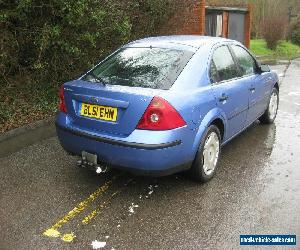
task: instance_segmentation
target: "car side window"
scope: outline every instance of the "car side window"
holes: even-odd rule
[[[214,72],[213,68],[214,66],[218,77],[214,80],[211,74],[211,79],[215,82],[217,82],[231,79],[235,78],[239,76],[238,70],[230,52],[227,46],[222,46],[217,48],[214,52],[212,60],[213,63],[211,63],[210,73]]]
[[[215,65],[214,61],[212,60],[210,68],[210,79],[212,83],[215,83],[220,81],[216,66]]]
[[[231,47],[234,53],[238,63],[238,65],[241,71],[243,77],[244,76],[254,74],[256,70],[256,65],[255,61],[249,53],[243,48],[239,46],[235,45],[231,46]]]

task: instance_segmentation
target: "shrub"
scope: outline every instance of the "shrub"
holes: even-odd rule
[[[113,1],[107,1],[109,4],[101,5],[95,0],[74,0],[56,1],[52,0],[44,2],[37,0],[23,0],[19,1],[7,1],[2,10],[5,13],[0,20],[6,34],[4,42],[5,47],[1,49],[1,56],[3,60],[3,68],[1,73],[10,76],[23,74],[30,75],[32,79],[40,82],[53,81],[62,81],[73,77],[84,69],[88,67],[109,49],[128,40],[131,30],[128,18],[118,5]]]
[[[289,30],[289,34],[288,38],[292,41],[291,42],[295,44],[300,45],[300,16],[295,22],[290,25]]]
[[[282,19],[276,17],[272,17],[264,21],[263,25],[262,26],[262,34],[264,39],[266,40],[267,46],[270,49],[275,50],[279,41],[284,38],[286,27],[286,22]]]
[[[6,80],[25,75],[32,81],[41,83],[54,82],[59,83],[78,76],[111,51],[130,40],[141,36],[154,34],[161,21],[170,14],[170,5],[176,5],[173,0],[152,0],[142,1],[130,0],[122,1],[108,0],[104,1],[94,0],[50,0],[46,1],[34,0],[6,0],[1,2],[0,21],[2,35],[0,39],[0,76]]]

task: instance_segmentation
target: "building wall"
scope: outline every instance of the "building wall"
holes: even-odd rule
[[[246,14],[245,27],[245,40],[244,44],[248,47],[250,46],[251,15],[251,6],[242,4],[242,0],[206,0],[185,0],[179,2],[175,12],[173,16],[161,29],[158,33],[162,35],[173,35],[171,34],[184,35],[188,34],[197,35],[205,35],[205,6],[207,5],[211,6],[230,7],[246,7],[250,9],[250,13]],[[228,34],[228,13],[224,12],[223,15],[223,27],[222,36],[227,38]]]
[[[200,1],[198,0],[181,0],[183,1],[179,1],[177,7],[176,5],[176,10],[172,18],[165,24],[163,26],[159,32],[160,34],[167,35],[175,34],[179,35],[184,34],[201,34],[201,30],[200,17],[201,13],[200,6]]]

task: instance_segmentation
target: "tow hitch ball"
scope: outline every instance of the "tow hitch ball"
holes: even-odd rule
[[[77,161],[77,164],[79,167],[88,168],[94,171],[99,174],[102,173],[108,172],[109,168],[108,166],[99,165],[99,164],[91,162],[92,161],[88,161],[87,157],[83,156],[82,157],[81,159]]]

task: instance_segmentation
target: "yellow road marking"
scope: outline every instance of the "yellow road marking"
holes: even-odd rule
[[[51,228],[47,229],[43,234],[44,236],[53,237],[58,237],[60,236],[60,232],[58,230]]]
[[[72,242],[76,236],[75,236],[73,232],[72,233],[64,234],[61,238],[63,241],[68,242]]]
[[[121,192],[119,191],[117,191],[113,193],[109,199],[101,204],[94,210],[85,217],[84,218],[82,221],[82,224],[86,225],[87,224],[102,211],[102,209],[106,207],[111,201],[112,198],[119,193]]]
[[[81,202],[76,206],[62,218],[58,221],[51,227],[44,232],[43,234],[44,236],[53,237],[58,237],[62,234],[57,230],[62,227],[62,226],[73,218],[81,212],[92,202],[99,196],[105,192],[109,187],[112,182],[112,180],[107,182],[90,195],[88,198]]]

